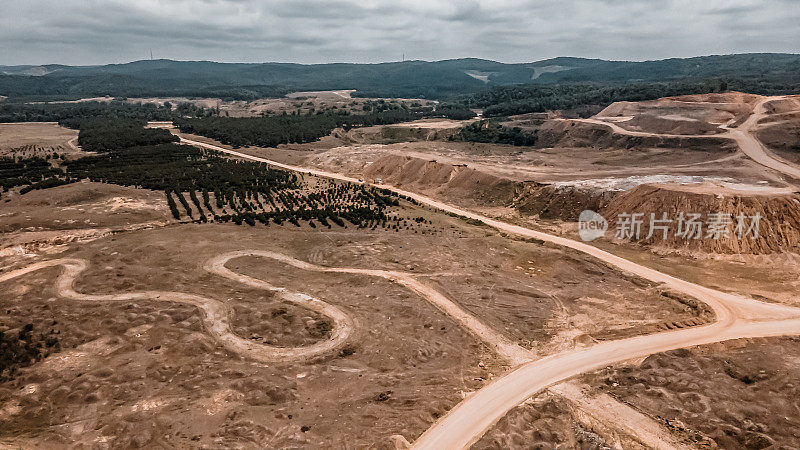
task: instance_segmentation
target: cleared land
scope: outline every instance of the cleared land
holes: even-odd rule
[[[0,157],[16,156],[20,158],[29,158],[35,156],[43,157],[52,155],[54,153],[75,156],[79,151],[77,144],[77,131],[62,127],[54,123],[0,123]]]
[[[28,447],[106,443],[112,446],[393,446],[411,441],[420,448],[559,446],[677,447],[702,444],[734,446],[796,445],[790,430],[798,412],[781,408],[786,420],[753,420],[773,408],[794,380],[776,375],[793,369],[792,339],[744,341],[737,338],[794,334],[799,330],[792,241],[758,243],[765,255],[728,255],[725,248],[690,248],[686,252],[602,239],[595,246],[577,242],[568,216],[594,202],[606,211],[655,199],[693,205],[756,200],[774,213],[778,201],[793,206],[795,182],[761,156],[786,165],[761,146],[755,162],[743,147],[755,141],[762,123],[777,114],[791,116],[793,101],[738,95],[670,99],[617,106],[589,120],[530,119],[541,142],[531,148],[449,141],[457,122],[432,121],[334,132],[320,142],[234,150],[205,138],[181,134],[183,142],[304,174],[303,190],[326,177],[353,184],[372,183],[403,196],[387,213],[398,226],[312,228],[311,224],[248,225],[183,223],[170,217],[163,193],[85,183],[2,197],[9,222],[0,255],[3,335],[55,343],[39,363],[13,365],[0,389],[2,442]],[[569,163],[610,160],[613,167],[568,173]],[[720,341],[731,342],[664,354],[670,350]],[[650,166],[643,155],[664,155]]]
[[[452,232],[422,235],[422,230],[321,232],[308,228],[254,228],[231,225],[179,225],[122,233],[86,242],[58,256],[87,263],[74,282],[74,294],[62,295],[51,286],[60,269],[54,267],[7,279],[3,301],[10,312],[2,318],[8,332],[31,321],[35,329],[56,326],[63,349],[78,345],[61,356],[75,362],[62,367],[44,363],[21,369],[3,401],[10,407],[4,418],[7,439],[25,429],[37,431],[31,437],[40,444],[108,439],[115,444],[164,441],[173,445],[232,442],[242,439],[258,444],[386,443],[390,433],[413,437],[460,399],[459,390],[475,390],[504,369],[505,363],[450,314],[428,301],[411,279],[433,288],[432,279],[462,274],[477,284],[489,285],[499,271],[506,280],[493,290],[505,301],[484,301],[485,310],[507,310],[506,300],[515,302],[514,309],[530,309],[533,314],[548,316],[548,307],[530,299],[531,270],[507,263],[500,266],[472,258],[477,245],[507,261],[535,261],[545,269],[553,258],[571,260],[577,269],[586,264],[587,276],[611,275],[558,250],[531,243],[512,242],[455,218],[420,209],[418,213],[433,222],[424,228]],[[255,247],[300,259],[299,267],[279,259],[237,254],[223,267],[276,287],[305,286],[302,292],[343,309],[356,326],[340,352],[317,360],[264,364],[214,338],[213,314],[164,294],[135,294],[143,290],[161,290],[212,299],[206,304],[230,304],[230,327],[252,347],[287,347],[332,341],[326,317],[288,303],[279,294],[214,275],[204,269],[206,262],[234,249]],[[577,302],[611,318],[617,298]],[[395,283],[391,283],[363,268],[386,267]],[[66,406],[76,397],[93,406],[89,409]],[[118,419],[135,413],[138,419],[119,429]],[[631,314],[632,321],[650,320],[644,311]],[[144,376],[134,389],[122,387],[138,376]],[[692,313],[677,308],[675,318],[692,317]],[[102,365],[103,374],[78,369]],[[444,298],[466,307],[462,296]],[[653,307],[672,300],[655,296]],[[552,340],[558,337],[546,334],[528,339]],[[5,258],[18,267],[26,259]],[[43,395],[52,391],[63,392],[63,398]],[[354,272],[337,273],[340,267],[354,267]],[[121,293],[99,298],[92,295],[116,291]],[[253,390],[270,394],[252,399]],[[369,417],[381,417],[378,428]],[[174,247],[176,240],[193,244]]]
[[[614,343],[610,345],[597,345],[585,350],[564,353],[559,356],[529,363],[471,397],[425,433],[415,444],[422,448],[431,448],[469,445],[506,412],[529,396],[555,382],[571,377],[592,366],[596,367],[652,353],[655,348],[671,349],[698,343],[712,342],[743,336],[765,336],[788,333],[797,325],[793,319],[800,314],[798,310],[756,302],[687,283],[619,258],[590,246],[504,223],[389,186],[384,186],[422,202],[446,211],[475,219],[501,230],[556,243],[580,250],[626,270],[700,299],[714,309],[718,321],[714,324],[696,329],[630,339],[624,346]],[[345,180],[349,178],[320,171],[313,171],[319,175],[335,177]],[[525,380],[535,372],[540,384]],[[219,148],[233,155],[239,153]],[[290,167],[271,162],[279,166]]]
[[[584,377],[594,388],[605,392],[647,414],[672,429],[675,434],[691,445],[716,445],[727,448],[758,448],[793,446],[797,444],[800,423],[796,400],[798,383],[796,366],[799,348],[797,337],[766,339],[740,340],[652,355],[640,363],[606,369]]]

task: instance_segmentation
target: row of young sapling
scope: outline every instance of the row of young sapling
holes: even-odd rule
[[[173,217],[180,219],[185,216],[201,222],[210,221],[254,225],[258,222],[267,225],[271,223],[280,224],[287,222],[299,227],[301,222],[315,228],[319,225],[329,228],[333,225],[346,226],[345,220],[360,228],[373,228],[386,224],[388,208],[399,205],[399,199],[387,191],[358,185],[323,181],[314,183],[298,183],[295,189],[275,189],[268,185],[216,189],[212,192],[206,189],[184,191],[178,188],[167,188],[165,194]]]

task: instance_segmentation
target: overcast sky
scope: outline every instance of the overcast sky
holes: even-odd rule
[[[490,0],[383,0],[2,0],[0,19],[0,65],[57,63],[68,64],[95,64],[116,63],[149,58],[150,47],[155,58],[251,62],[279,61],[309,63],[334,62],[379,62],[406,59],[436,60],[471,56],[506,62],[527,62],[558,56],[575,56],[625,60],[639,60],[746,52],[781,52],[800,53],[800,0]]]

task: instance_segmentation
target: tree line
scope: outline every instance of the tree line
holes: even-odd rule
[[[0,122],[57,122],[61,125],[69,128],[78,129],[81,123],[88,119],[104,118],[108,120],[119,120],[130,119],[140,121],[170,121],[175,117],[200,117],[216,115],[220,112],[215,108],[207,108],[186,102],[178,103],[175,107],[167,101],[163,106],[153,103],[133,102],[117,99],[108,102],[90,101],[71,103],[33,103],[21,101],[17,99],[6,99],[0,103]]]
[[[435,109],[428,107],[408,108],[379,101],[366,104],[364,114],[351,114],[347,112],[319,112],[307,114],[285,114],[272,116],[236,118],[228,117],[175,118],[173,122],[182,132],[196,134],[211,138],[236,148],[250,146],[272,147],[282,144],[313,142],[330,134],[335,128],[352,129],[350,128],[393,124],[431,117],[443,117],[461,120],[475,117],[474,113],[460,105],[451,104]]]
[[[97,153],[68,161],[59,161],[59,167],[44,158],[0,158],[0,184],[6,190],[20,186],[23,194],[33,189],[42,189],[85,179],[97,182],[164,191],[172,215],[177,219],[187,218],[203,222],[215,221],[254,225],[258,222],[280,224],[289,223],[299,227],[302,222],[314,227],[348,226],[369,227],[386,226],[388,209],[399,204],[398,199],[390,192],[354,184],[313,179],[313,183],[301,179],[293,172],[274,169],[263,163],[236,160],[214,151],[175,143],[176,138],[165,130],[143,128],[147,119],[137,114],[111,120],[105,115],[71,117],[64,119],[80,130],[79,141],[83,148]],[[362,126],[398,122],[420,117],[424,113],[403,108],[377,108],[375,112],[362,115],[288,115],[228,121],[220,118],[193,119],[200,124],[232,124],[248,126],[231,126],[232,132],[250,133],[271,139],[280,134],[295,140],[316,139],[320,133],[329,133],[332,126]],[[271,125],[266,134],[258,126]]]
[[[73,177],[86,178],[95,181],[154,190],[163,190],[167,188],[186,190],[191,188],[196,189],[235,188],[246,186],[261,190],[284,189],[296,186],[296,175],[282,170],[269,169],[265,165],[226,158],[215,152],[186,145],[172,144],[160,144],[117,149],[96,155],[92,155],[64,163],[68,173]]]
[[[589,105],[607,105],[617,101],[637,101],[650,100],[668,96],[692,94],[700,94],[719,91],[720,83],[716,81],[695,83],[679,82],[653,83],[626,83],[622,84],[594,83],[544,84],[532,84],[496,87],[482,93],[477,94],[461,100],[479,108],[484,108],[484,117],[497,117],[552,110],[564,110]]]
[[[132,103],[120,101],[102,102],[92,101],[73,103],[27,103],[8,101],[0,102],[0,122],[58,122],[64,126],[77,129],[80,122],[90,117],[104,117],[120,119],[157,120],[171,120],[172,114],[171,110],[151,103]]]
[[[66,162],[67,173],[73,178],[164,191],[172,216],[177,219],[186,218],[203,222],[214,221],[253,225],[257,222],[281,224],[287,222],[297,226],[304,221],[314,228],[318,224],[329,227],[333,224],[346,227],[344,220],[361,227],[365,222],[386,223],[386,208],[398,205],[398,199],[384,192],[354,184],[333,184],[310,187],[291,172],[271,168],[263,163],[230,159],[214,151],[179,144],[162,144],[121,149]]]
[[[0,159],[0,187],[4,193],[15,187],[22,186],[23,194],[35,189],[42,189],[59,185],[65,184],[67,180],[63,171],[57,168],[52,166],[50,162],[44,158],[38,157],[24,158],[8,158],[4,157]]]
[[[368,223],[386,223],[386,208],[398,205],[398,200],[386,192],[353,184],[322,184],[312,187],[301,181],[295,173],[271,168],[263,163],[231,159],[218,152],[191,146],[168,143],[124,147],[130,140],[121,141],[108,132],[95,135],[100,139],[95,147],[99,153],[63,163],[68,179],[88,179],[92,181],[164,191],[172,215],[177,219],[185,217],[203,222],[214,221],[253,225],[257,222],[281,224],[286,221],[299,227],[301,221],[313,226],[346,226],[344,220],[358,226]],[[112,140],[102,143],[103,137]]]

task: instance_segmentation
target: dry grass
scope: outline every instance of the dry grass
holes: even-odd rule
[[[15,155],[24,158],[35,156],[43,156],[54,152],[72,154],[77,153],[79,150],[69,144],[70,140],[77,138],[78,132],[58,125],[54,123],[1,123],[0,128],[0,157]]]

